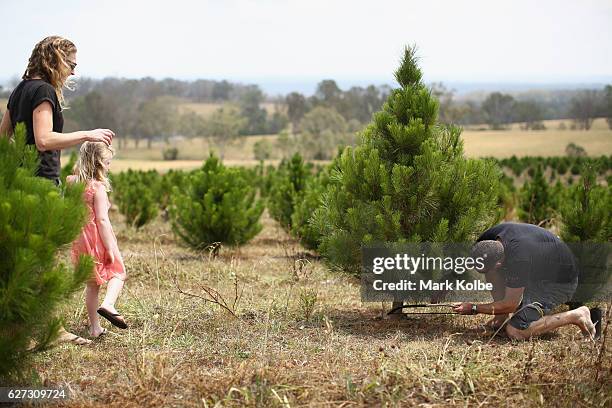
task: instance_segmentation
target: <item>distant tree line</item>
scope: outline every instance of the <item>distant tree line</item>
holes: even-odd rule
[[[203,80],[187,81],[171,79],[156,80],[152,78],[133,79],[107,78],[100,80],[80,78],[76,91],[67,93],[70,109],[65,112],[66,131],[82,128],[110,127],[123,137],[117,139],[121,143],[130,138],[138,145],[142,140],[150,147],[153,140],[168,139],[173,136],[206,137],[217,147],[222,157],[226,146],[240,136],[264,134],[280,134],[277,143],[285,158],[300,150],[306,159],[328,159],[334,156],[339,146],[354,144],[356,140],[356,132],[371,120],[373,114],[381,109],[391,90],[389,86],[352,87],[343,91],[334,80],[328,79],[319,82],[312,97],[294,91],[283,97],[270,98],[256,85],[232,83],[228,81]],[[429,88],[440,104],[439,118],[442,123],[453,123],[461,125],[485,125],[492,129],[507,129],[511,123],[519,123],[523,130],[544,130],[543,121],[549,119],[570,119],[572,128],[589,130],[595,117],[605,117],[612,129],[612,84],[601,90],[550,91],[533,91],[515,95],[499,92],[460,98],[442,83],[434,83]],[[218,103],[220,108],[206,116],[180,106],[185,103]],[[255,156],[266,158],[271,147],[259,143]],[[0,88],[0,97],[8,97],[10,89]]]
[[[463,125],[471,125],[486,124],[492,129],[498,130],[507,128],[511,123],[519,123],[522,130],[539,130],[546,129],[542,120],[555,119],[569,119],[573,121],[572,128],[589,130],[594,119],[600,117],[607,118],[608,124],[612,130],[612,85],[608,85],[601,90],[590,89],[570,91],[557,91],[524,93],[516,96],[499,92],[493,92],[489,94],[480,102],[473,99],[460,99],[455,97],[455,92],[447,88],[441,83],[434,83],[431,87],[432,93],[438,98],[440,105],[440,120],[444,123],[453,123]]]
[[[191,82],[166,79],[159,81],[149,78],[139,80],[108,78],[103,80],[82,79],[79,83],[76,92],[68,93],[70,109],[65,114],[67,130],[83,128],[108,127],[138,143],[144,140],[149,147],[154,139],[166,139],[178,135],[190,137],[209,137],[215,140],[220,140],[231,131],[239,135],[272,134],[277,133],[287,126],[288,119],[281,106],[269,115],[262,105],[266,101],[263,92],[255,85],[232,84],[227,81],[196,80]],[[190,110],[179,108],[182,103],[218,103],[227,107],[219,107],[218,111],[206,117]]]

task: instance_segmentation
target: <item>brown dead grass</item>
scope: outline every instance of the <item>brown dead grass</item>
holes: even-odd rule
[[[211,151],[219,152],[219,150],[210,144],[207,139],[201,138],[189,139],[175,140],[169,143],[163,142],[154,142],[151,149],[146,148],[146,143],[141,142],[137,148],[131,140],[117,151],[116,159],[131,160],[157,160],[161,161],[163,157],[162,151],[169,147],[175,147],[179,149],[179,160],[202,160],[209,156]],[[242,137],[235,142],[227,146],[225,152],[225,160],[245,161],[254,160],[253,146],[257,141],[266,140],[273,144],[276,139],[277,135],[259,135],[255,136]]]
[[[178,104],[178,108],[180,113],[194,112],[205,117],[208,117],[218,109],[221,108],[232,109],[238,109],[237,104],[228,102],[224,103],[203,103],[186,102]],[[276,107],[274,103],[265,102],[261,104],[262,108],[266,110],[268,114],[272,114],[276,111]]]
[[[307,253],[265,215],[263,232],[243,248],[222,248],[217,260],[181,247],[165,222],[158,220],[137,232],[125,228],[117,214],[112,216],[130,278],[118,305],[131,326],[123,331],[108,326],[111,333],[90,347],[60,346],[36,356],[35,365],[45,385],[64,385],[75,393],[66,406],[158,407],[175,406],[417,406],[611,406],[612,365],[609,356],[610,333],[602,364],[597,364],[598,345],[582,341],[577,329],[569,326],[546,338],[520,344],[490,337],[473,328],[486,317],[440,316],[414,316],[402,323],[381,319],[382,305],[360,302],[358,280],[330,272],[323,263]],[[217,306],[179,293],[173,282],[175,276],[183,290],[197,293],[201,282],[213,287],[232,300],[234,275],[238,276],[242,297],[237,306],[238,320]],[[69,329],[86,336],[86,320],[81,293],[61,309]],[[305,294],[317,294],[311,317],[306,318]],[[296,277],[294,265],[297,258],[307,259],[305,270]]]

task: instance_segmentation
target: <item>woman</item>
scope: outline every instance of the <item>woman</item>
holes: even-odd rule
[[[63,87],[70,89],[67,83],[68,78],[73,75],[76,67],[76,47],[70,40],[57,36],[51,36],[42,40],[34,47],[21,82],[13,91],[8,100],[7,109],[0,123],[0,135],[12,136],[16,123],[24,122],[27,132],[26,143],[36,146],[40,160],[37,175],[53,181],[56,185],[60,185],[60,150],[88,141],[111,144],[114,133],[108,129],[100,129],[63,133],[63,110],[66,106],[63,94]],[[61,328],[59,340],[82,345],[92,342],[69,332]]]

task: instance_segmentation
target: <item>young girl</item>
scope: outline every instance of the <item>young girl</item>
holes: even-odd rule
[[[84,197],[89,210],[88,220],[80,235],[74,242],[72,248],[72,258],[74,263],[82,253],[92,256],[94,261],[94,274],[87,284],[86,293],[86,303],[90,325],[89,331],[92,337],[98,337],[106,333],[106,329],[102,328],[97,313],[119,328],[126,329],[127,325],[123,317],[115,308],[115,303],[122,289],[126,276],[125,267],[108,215],[110,204],[107,193],[110,189],[110,184],[107,175],[111,160],[114,154],[113,148],[102,142],[84,142],[80,149],[80,154],[74,169],[74,175],[68,177],[67,182],[72,183],[79,182],[84,183],[86,187]],[[99,286],[108,281],[107,292],[102,304],[98,309],[98,302]]]

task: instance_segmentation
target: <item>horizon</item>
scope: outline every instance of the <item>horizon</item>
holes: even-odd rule
[[[267,97],[285,96],[292,92],[298,92],[308,97],[314,95],[318,83],[324,80],[334,80],[340,89],[347,90],[353,87],[365,87],[372,85],[379,87],[387,85],[393,88],[398,86],[394,78],[388,81],[381,79],[356,79],[328,78],[311,78],[307,77],[287,79],[255,78],[209,78],[201,77],[193,78],[159,77],[146,76],[136,77],[107,76],[103,77],[85,77],[75,76],[75,80],[77,84],[80,79],[90,79],[98,81],[108,78],[139,80],[145,78],[152,78],[159,81],[166,79],[193,82],[198,80],[227,81],[234,84],[251,85],[257,85]],[[606,85],[612,83],[612,76],[572,81],[551,81],[547,82],[529,81],[448,81],[435,79],[431,80],[425,77],[424,82],[428,85],[435,83],[441,83],[448,89],[454,91],[456,96],[463,97],[484,92],[492,92],[496,91],[513,94],[535,91],[569,91],[585,89],[601,89]],[[10,78],[0,78],[0,86],[10,90],[12,82],[21,80],[19,76],[14,76]]]
[[[8,19],[0,28],[1,36],[12,39],[4,44],[4,60],[0,70],[0,78],[7,80],[22,73],[34,44],[49,34],[59,34],[74,41],[77,46],[78,76],[96,78],[112,77],[196,79],[226,79],[232,82],[317,82],[323,79],[334,79],[339,83],[391,83],[405,46],[415,44],[425,82],[464,83],[601,83],[612,79],[612,7],[610,1],[594,0],[582,2],[543,0],[536,3],[525,0],[491,2],[479,0],[459,4],[448,0],[434,0],[426,4],[386,0],[376,3],[341,0],[331,3],[320,0],[308,2],[269,0],[256,1],[232,0],[225,2],[176,0],[170,8],[159,2],[143,2],[59,0],[55,2],[0,3],[1,15],[21,17]],[[91,21],[107,21],[112,30],[101,25],[92,31]]]

